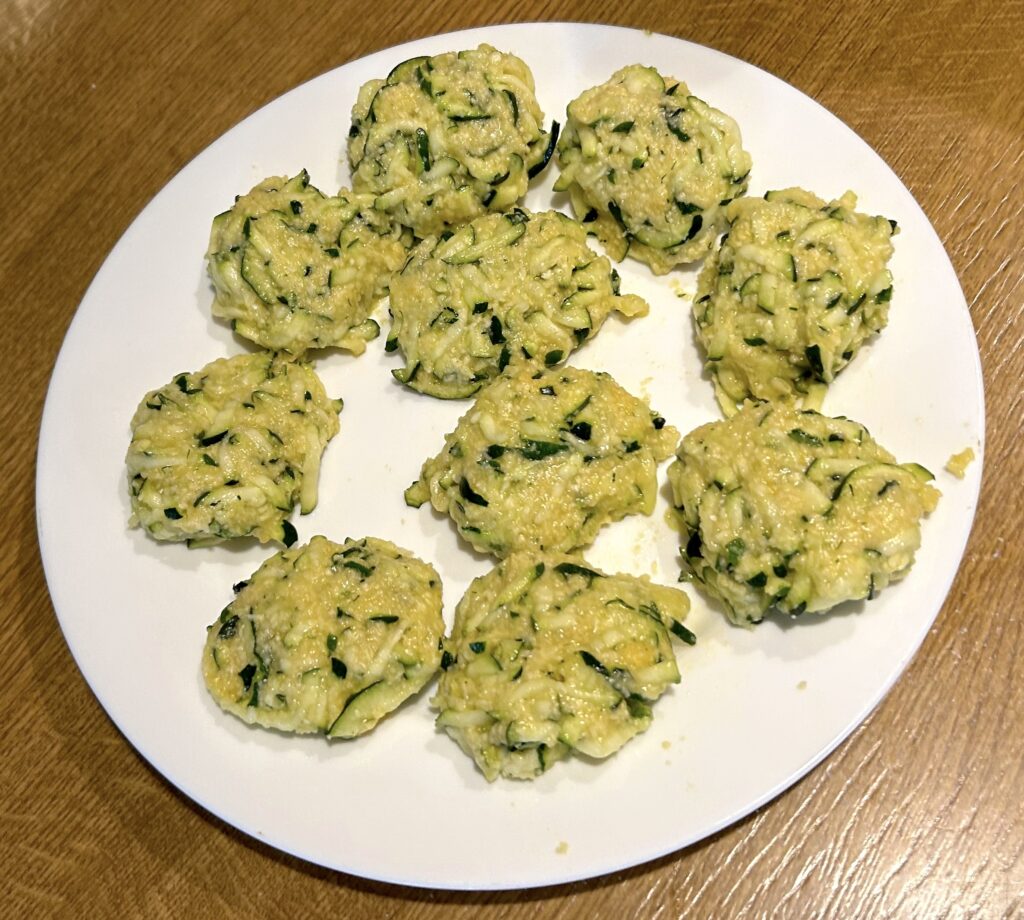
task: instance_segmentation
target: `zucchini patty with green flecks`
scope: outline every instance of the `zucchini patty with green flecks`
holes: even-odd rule
[[[671,456],[679,435],[643,401],[625,391],[608,374],[569,367],[541,370],[526,364],[489,383],[446,439],[440,454],[424,462],[419,480],[406,490],[406,502],[416,507],[429,500],[435,509],[451,516],[462,536],[478,550],[503,557],[514,551],[568,552],[591,543],[603,525],[635,513],[651,514],[657,494],[657,463]]]
[[[131,499],[131,525],[144,527],[155,539],[206,543],[247,536],[291,544],[296,531],[286,519],[298,501],[304,514],[315,508],[321,456],[328,442],[339,430],[338,416],[343,403],[327,398],[322,383],[310,367],[261,352],[216,360],[196,372],[177,374],[170,383],[145,395],[131,422],[132,436],[126,459]]]
[[[521,59],[482,44],[478,49],[410,59],[396,66],[385,80],[372,80],[361,88],[353,108],[348,150],[355,191],[376,195],[376,206],[422,238],[465,223],[488,211],[505,211],[525,195],[529,179],[543,168],[551,154],[558,127],[547,133],[542,129],[543,114],[536,99],[532,74]]]
[[[693,307],[696,327],[723,411],[730,414],[749,397],[768,400],[805,396],[829,383],[851,361],[867,338],[885,328],[893,279],[886,265],[893,252],[891,238],[896,225],[885,218],[855,212],[856,197],[851,191],[829,203],[802,189],[793,188],[735,201],[725,210],[731,226],[718,252],[704,265]],[[804,401],[807,408],[818,408],[812,400]]]
[[[379,333],[379,325],[369,316],[385,291],[389,275],[402,266],[408,253],[399,228],[373,207],[373,197],[342,191],[328,198],[310,184],[306,171],[292,178],[275,177],[264,180],[214,219],[207,255],[208,270],[216,290],[213,315],[230,320],[234,332],[268,349],[298,354],[312,348],[338,347],[359,355]]]
[[[379,720],[421,689],[438,669],[443,631],[441,583],[434,568],[387,541],[370,537],[336,544],[319,535],[304,546],[283,550],[265,562],[248,581],[236,586],[237,595],[208,629],[202,667],[208,689],[221,707],[247,722],[295,733],[321,732],[333,737],[351,738],[371,730]]]
[[[510,556],[489,573],[474,580],[457,607],[452,635],[444,641],[441,678],[432,704],[439,712],[437,722],[476,763],[489,781],[500,775],[520,779],[532,779],[572,751],[600,759],[612,754],[651,724],[653,703],[680,677],[668,631],[692,645],[696,637],[682,624],[690,605],[683,592],[628,575],[606,575],[573,556],[524,554]]]
[[[445,398],[467,397],[509,366],[534,358],[551,365],[561,363],[574,349],[596,333],[613,309],[628,317],[646,314],[647,303],[635,295],[619,296],[617,275],[606,258],[589,249],[583,227],[577,222],[555,211],[534,214],[518,208],[503,215],[483,215],[453,234],[430,237],[417,246],[407,266],[392,280],[390,306],[393,319],[386,347],[401,349],[406,367],[394,372],[397,378],[417,391]]]
[[[921,540],[920,520],[935,508],[940,493],[928,483],[932,475],[917,463],[899,463],[858,423],[783,404],[749,404],[728,420],[709,423],[684,436],[668,475],[682,527],[684,571],[709,594],[723,601],[729,620],[740,625],[759,623],[771,606],[791,615],[825,611],[846,600],[869,599],[909,571]]]
[[[586,90],[568,105],[566,127],[558,146],[559,177],[554,189],[568,191],[576,215],[590,226],[614,258],[620,261],[627,253],[647,263],[656,274],[665,274],[675,265],[703,258],[724,226],[724,205],[745,192],[752,159],[743,148],[736,121],[689,93],[687,86],[646,66],[632,65],[617,71],[605,84]]]

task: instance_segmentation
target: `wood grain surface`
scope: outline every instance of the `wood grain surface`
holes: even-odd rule
[[[998,917],[1024,914],[1024,582],[1022,417],[1024,265],[1024,4],[1016,0],[717,2],[393,2],[276,3],[205,0],[157,4],[79,0],[1,0],[0,5],[0,199],[6,208],[0,261],[4,393],[0,407],[4,550],[0,570],[6,677],[0,685],[0,917],[302,917],[383,918],[488,917]],[[320,869],[271,850],[224,825],[181,796],[139,758],[108,720],[79,674],[60,633],[43,578],[34,521],[34,456],[47,381],[77,303],[110,249],[147,201],[194,155],[253,110],[300,82],[373,50],[432,33],[489,23],[537,19],[607,22],[647,28],[706,44],[765,68],[822,102],[879,151],[921,203],[947,248],[967,296],[980,345],[987,395],[987,462],[980,509],[961,570],[939,619],[905,675],[867,722],[804,780],[742,822],[693,847],[630,871],[583,883],[528,892],[456,894],[391,887]]]

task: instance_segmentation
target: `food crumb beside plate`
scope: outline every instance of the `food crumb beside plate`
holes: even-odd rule
[[[807,687],[807,680],[802,680],[797,683],[796,688],[799,690],[805,690]]]
[[[566,841],[560,841],[555,849],[555,853],[559,855],[564,855],[568,853],[569,846]]]
[[[972,447],[966,447],[965,449],[950,456],[945,465],[945,470],[960,479],[965,477],[967,468],[975,458],[975,453]]]

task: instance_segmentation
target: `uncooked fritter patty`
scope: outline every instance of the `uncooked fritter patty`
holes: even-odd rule
[[[894,250],[890,241],[896,225],[883,217],[872,217],[855,211],[856,197],[851,191],[829,204],[805,190],[793,188],[735,201],[726,210],[730,224],[727,236],[700,276],[693,309],[697,330],[723,411],[730,415],[747,398],[774,400],[799,397],[809,409],[819,407],[807,395],[823,389],[852,360],[867,338],[885,328],[893,279],[886,265]]]
[[[264,347],[297,355],[311,348],[338,347],[359,355],[379,332],[379,326],[370,316],[379,298],[384,294],[390,274],[402,266],[408,252],[400,230],[385,215],[373,209],[373,197],[341,190],[337,196],[327,197],[310,184],[306,171],[292,178],[274,177],[264,180],[214,220],[207,255],[208,270],[216,291],[213,315],[230,320],[234,332]]]
[[[203,661],[204,680],[218,705],[247,722],[296,733],[323,732],[332,737],[354,737],[368,731],[406,699],[420,691],[437,670],[440,660],[439,643],[444,631],[440,581],[434,568],[389,542],[371,537],[337,544],[317,535],[305,546],[284,550],[265,562],[247,582],[236,586],[237,595],[208,629]]]
[[[304,514],[315,508],[321,455],[330,439],[338,432],[342,401],[329,399],[312,368],[261,352],[216,360],[197,372],[177,374],[170,383],[144,396],[131,422],[132,437],[126,458],[132,511],[131,524],[144,527],[155,539],[207,543],[245,536],[291,543],[296,531],[286,519],[298,501]]]
[[[422,238],[462,224],[486,212],[507,210],[526,194],[529,177],[543,167],[551,153],[553,136],[542,129],[543,114],[535,97],[532,73],[521,59],[483,44],[477,49],[411,59],[396,66],[385,80],[372,80],[361,88],[353,108],[348,150],[355,191],[376,195],[376,206]]]
[[[532,214],[518,208],[503,215],[483,215],[449,237],[430,237],[417,246],[408,265],[392,280],[390,304],[393,320],[386,347],[401,349],[407,364],[394,375],[415,390],[444,398],[468,397],[507,367],[535,357],[549,365],[558,364],[598,330],[613,309],[628,317],[647,313],[647,303],[635,295],[619,296],[618,279],[608,260],[589,249],[582,225],[555,211]]]
[[[746,191],[751,159],[742,146],[739,129],[734,120],[690,93],[685,84],[659,74],[654,68],[634,64],[617,71],[606,83],[587,90],[569,104],[566,128],[558,145],[559,178],[554,189],[568,191],[577,216],[592,227],[613,257],[621,260],[627,253],[649,264],[655,274],[664,274],[676,265],[704,257],[724,225],[724,205]]]
[[[502,557],[519,550],[567,552],[590,543],[603,525],[634,513],[651,514],[657,494],[657,463],[671,455],[679,434],[641,400],[625,391],[608,374],[569,367],[541,370],[526,364],[489,383],[446,439],[443,450],[423,465],[420,477],[406,492],[406,501],[415,507],[429,500],[438,511],[450,514],[463,537],[477,549]]]
[[[873,598],[883,587],[908,573],[921,540],[920,520],[935,507],[940,493],[927,483],[932,474],[916,463],[899,464],[859,423],[781,404],[749,404],[729,419],[704,425],[684,437],[667,474],[683,528],[683,568],[706,592],[724,602],[729,620],[742,626],[760,622],[772,605],[786,613],[823,612],[844,601]]]
[[[444,641],[443,670],[432,706],[440,712],[436,722],[471,756],[489,781],[499,776],[532,779],[572,751],[600,759],[610,755],[651,724],[653,703],[680,677],[668,631],[692,645],[696,638],[682,623],[690,604],[683,592],[628,575],[606,575],[573,556],[515,554],[472,583],[458,606],[451,637]]]

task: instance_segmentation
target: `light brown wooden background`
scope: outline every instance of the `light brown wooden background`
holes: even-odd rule
[[[1024,5],[1018,0],[719,2],[450,2],[203,2],[136,3],[89,0],[0,0],[0,335],[3,381],[0,409],[2,502],[0,739],[0,917],[537,917],[816,916],[995,917],[1024,912],[1024,634],[1022,511],[1022,279],[1024,136]],[[875,147],[917,197],[945,242],[970,304],[984,363],[988,406],[988,460],[980,510],[962,569],[941,615],[909,670],[873,716],[818,769],[758,813],[697,846],[616,876],[559,888],[512,894],[455,894],[400,889],[328,872],[281,855],[229,829],[172,790],[120,737],[84,684],[61,637],[44,583],[35,538],[33,492],[35,442],[48,376],[76,304],[110,248],[146,202],[195,154],[250,112],[299,82],[373,50],[428,34],[492,22],[576,18],[644,27],[707,44],[769,70],[819,100]]]

